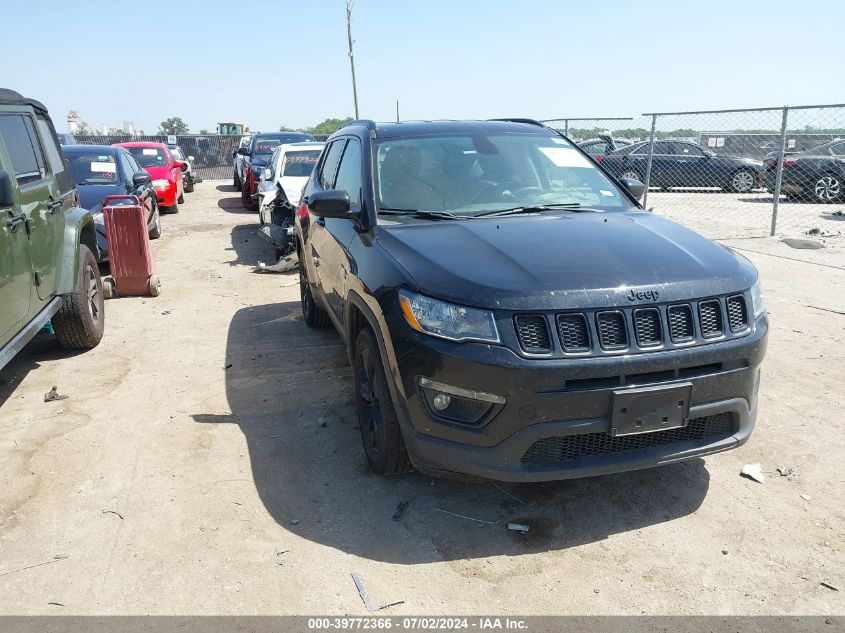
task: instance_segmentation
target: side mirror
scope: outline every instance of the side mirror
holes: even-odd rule
[[[188,160],[189,162],[193,162],[195,161],[195,157],[191,155],[192,156],[188,156]]]
[[[351,205],[349,196],[347,192],[342,190],[333,189],[314,193],[308,198],[307,203],[309,208],[315,215],[325,218],[341,218],[350,216],[350,209]]]
[[[625,189],[638,200],[641,200],[645,193],[646,187],[644,183],[636,179],[628,178],[623,178],[619,181]]]
[[[270,169],[269,168],[265,168],[262,173],[261,178],[263,180],[268,181],[272,179],[272,173]]]
[[[181,170],[187,167],[187,163],[183,162],[185,161],[174,160],[173,162],[173,166]]]
[[[0,170],[0,208],[12,207],[15,204],[11,180],[9,173],[4,170]]]
[[[236,153],[239,155],[244,156],[248,156],[249,154],[248,148],[239,148]]]
[[[152,179],[148,173],[144,172],[139,172],[134,174],[132,179],[134,186],[139,187],[151,183]]]

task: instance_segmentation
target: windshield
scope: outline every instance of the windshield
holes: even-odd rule
[[[167,159],[161,148],[154,148],[128,147],[127,149],[140,165],[142,168],[155,167],[159,167],[167,165]]]
[[[281,144],[293,143],[314,140],[308,135],[299,133],[295,134],[267,137],[262,136],[256,138],[255,143],[254,153],[260,155],[271,154],[275,148]]]
[[[560,137],[533,134],[492,134],[430,136],[380,141],[376,151],[378,209],[448,212],[460,216],[472,216],[526,206],[569,205],[604,210],[620,210],[634,207],[616,185],[567,141]]]
[[[112,185],[118,182],[117,164],[113,155],[93,153],[72,153],[67,158],[68,166],[75,184],[80,185]]]
[[[306,177],[310,175],[321,153],[320,148],[315,150],[291,151],[285,153],[283,161],[282,172],[282,176],[302,177]]]

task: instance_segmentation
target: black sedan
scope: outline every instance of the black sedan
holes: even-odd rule
[[[811,200],[822,203],[833,203],[845,199],[845,139],[839,139],[820,146],[800,152],[788,154],[784,157],[781,192],[787,195]],[[770,152],[764,163],[765,170],[764,174],[766,187],[771,191],[775,189],[777,158],[777,152]]]
[[[120,147],[99,145],[62,145],[62,151],[66,162],[74,180],[80,199],[80,206],[91,211],[94,216],[97,231],[98,251],[98,259],[105,262],[108,258],[108,246],[102,210],[103,203],[106,196],[115,195],[137,195],[146,208],[148,232],[151,239],[157,239],[161,234],[161,226],[158,206],[154,189],[149,175],[128,151]]]
[[[762,163],[751,159],[718,155],[692,142],[676,140],[655,141],[649,185],[666,189],[674,187],[691,188],[707,188],[716,187],[737,193],[746,193],[759,186],[762,176]],[[607,155],[601,165],[617,178],[630,178],[645,182],[649,155],[650,141],[630,145]]]
[[[579,147],[592,157],[597,162],[602,162],[607,155],[616,150],[629,146],[631,141],[615,138],[609,135],[600,135],[599,138],[588,140],[578,143]]]

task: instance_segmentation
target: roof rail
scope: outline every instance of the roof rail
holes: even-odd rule
[[[496,118],[488,120],[492,121],[498,121],[509,122],[522,123],[534,125],[541,127],[546,127],[544,124],[536,120],[528,118]]]
[[[365,125],[368,130],[376,130],[376,124],[374,121],[367,119],[359,119],[346,122],[340,125],[338,129],[353,125]]]

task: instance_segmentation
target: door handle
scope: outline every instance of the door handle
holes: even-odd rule
[[[11,232],[16,232],[19,225],[26,223],[27,219],[26,214],[22,213],[20,214],[11,216],[6,219],[5,225],[7,229]]]

